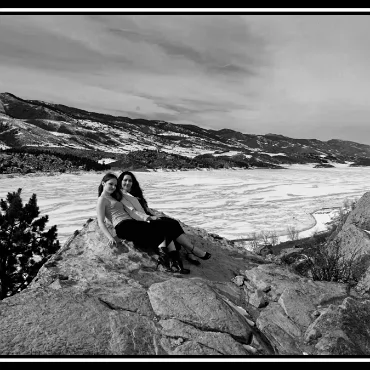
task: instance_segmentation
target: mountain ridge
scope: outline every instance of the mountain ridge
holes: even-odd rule
[[[140,157],[143,151],[151,151],[158,167],[153,169],[164,168],[154,155],[161,152],[176,156],[192,159],[195,167],[216,168],[281,168],[292,163],[309,164],[319,167],[333,167],[337,164],[346,164],[350,166],[362,166],[370,164],[370,146],[350,141],[335,139],[324,141],[316,139],[296,139],[273,133],[262,135],[249,134],[225,128],[219,130],[207,129],[188,124],[184,125],[158,120],[150,120],[142,118],[132,118],[88,111],[78,108],[36,100],[26,100],[8,92],[0,93],[0,148],[6,149],[23,148],[39,148],[51,151],[62,150],[79,152],[83,151],[99,153],[97,161],[110,158],[110,162],[126,160],[129,153],[136,153]],[[145,162],[139,165],[145,167]],[[185,159],[181,161],[190,162]]]

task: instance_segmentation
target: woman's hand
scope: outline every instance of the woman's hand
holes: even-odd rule
[[[112,237],[110,238],[109,239],[108,245],[111,246],[116,246],[117,243],[116,240]]]
[[[149,216],[147,220],[150,221],[154,220],[158,220],[160,218],[157,216],[151,215],[153,216]]]

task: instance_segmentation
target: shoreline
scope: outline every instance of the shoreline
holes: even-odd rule
[[[370,168],[370,166],[358,166],[354,167],[350,165],[352,162],[343,164],[337,163],[330,163],[334,166],[330,168],[315,168],[315,163],[297,164],[285,164],[281,165],[281,168],[257,167],[252,166],[247,168],[234,167],[226,168],[203,168],[177,169],[162,169],[164,168],[151,169],[142,167],[128,170],[134,173],[138,172],[153,173],[182,172],[189,172],[194,171],[198,172],[229,171],[246,171],[263,170],[267,171],[278,170],[287,170],[291,169],[295,170],[299,169],[304,170],[309,170],[313,169],[322,170],[332,170],[350,168]],[[40,171],[23,174],[18,172],[12,173],[0,173],[0,180],[3,178],[28,177],[45,176],[71,175],[92,174],[105,174],[111,172],[113,173],[120,172],[127,169],[119,169],[114,167],[109,170],[93,170],[89,171],[76,169],[68,172],[62,172],[58,171],[52,172],[47,171],[47,172]]]
[[[198,172],[219,171],[245,171],[264,170],[268,171],[272,170],[307,169],[316,169],[313,164],[284,164],[284,167],[280,168],[257,167],[241,168],[237,167],[225,168],[201,168],[181,169],[169,170],[160,168],[156,169],[140,168],[129,170],[134,173],[139,172],[151,173],[182,172],[187,172],[194,171]],[[62,172],[58,171],[52,172],[46,172],[40,171],[24,174],[16,172],[14,173],[4,173],[0,174],[0,180],[3,178],[26,177],[46,176],[71,175],[91,174],[92,173],[99,174],[103,174],[111,172],[114,173],[124,171],[119,169],[114,168],[109,170],[93,170],[89,171],[83,170],[76,170],[68,172]],[[330,169],[356,168],[357,167],[352,167],[348,164],[338,164]],[[318,170],[328,170],[328,168],[318,168]],[[370,167],[370,166],[361,166],[364,167]]]
[[[39,172],[23,174],[18,173],[6,174],[0,174],[0,179],[24,177],[28,177],[30,178],[42,176],[47,176],[54,177],[52,176],[70,175],[74,175],[79,176],[77,175],[92,174],[99,174],[103,175],[107,173],[114,173],[114,174],[122,172],[121,170],[110,170],[106,171],[84,171],[62,172]],[[240,170],[243,171],[248,171],[261,169],[264,170],[274,170],[272,169],[253,168],[243,169],[237,169],[233,168],[234,169],[200,169],[178,170],[169,171],[161,170],[129,170],[134,173],[140,173],[144,172],[149,174],[152,173],[167,173],[194,172],[232,171]]]
[[[319,208],[309,214],[313,218],[314,224],[310,226],[302,228],[301,230],[297,230],[298,234],[297,241],[311,237],[315,233],[321,234],[326,232],[329,230],[329,226],[341,208],[342,207],[334,207],[330,208]],[[278,236],[278,240],[277,245],[290,241],[289,234],[282,234]],[[241,243],[245,244],[254,239],[248,238],[244,239],[228,239],[235,243]]]
[[[0,180],[3,178],[31,177],[48,176],[72,175],[95,174],[101,174],[123,172],[120,170],[111,170],[97,171],[93,171],[75,170],[77,171],[65,172],[57,172],[59,171],[51,172],[34,172],[25,174],[19,173],[8,173],[0,174]],[[238,170],[234,168],[232,169],[198,169],[176,170],[144,170],[140,169],[136,170],[129,170],[134,173],[139,173],[143,172],[148,173],[156,173],[179,172],[188,172],[192,171],[201,172],[215,171],[219,171]],[[237,169],[240,170],[254,170],[255,168],[251,169]]]
[[[313,226],[307,227],[300,230],[297,230],[298,234],[298,240],[303,239],[310,237],[315,233],[324,233],[329,230],[329,225],[333,220],[339,211],[340,207],[334,207],[330,208],[321,208],[314,211],[309,214],[314,220]],[[279,237],[279,243],[289,241],[289,234],[284,234]]]

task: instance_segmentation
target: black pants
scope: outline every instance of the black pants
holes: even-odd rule
[[[162,217],[159,219],[148,222],[135,220],[124,220],[115,227],[116,233],[119,238],[128,240],[134,242],[134,244],[146,249],[151,249],[157,251],[159,245],[165,240],[167,246],[171,241],[175,241],[177,237],[184,233],[184,231],[178,221],[174,219],[166,217]]]

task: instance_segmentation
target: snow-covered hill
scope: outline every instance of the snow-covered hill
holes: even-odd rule
[[[249,162],[254,166],[272,167],[279,165],[298,163],[311,163],[319,165],[329,165],[333,163],[367,165],[370,160],[370,146],[353,142],[333,139],[326,142],[314,139],[295,139],[276,134],[256,135],[246,134],[229,129],[215,130],[207,130],[194,125],[180,125],[158,120],[134,119],[86,111],[68,106],[33,100],[25,100],[8,93],[0,93],[0,148],[28,147],[65,148],[103,152],[105,157],[109,158],[109,154],[124,154],[147,149],[179,155],[190,158],[206,154],[211,155],[215,158],[233,158]],[[111,160],[118,158],[113,156]]]

